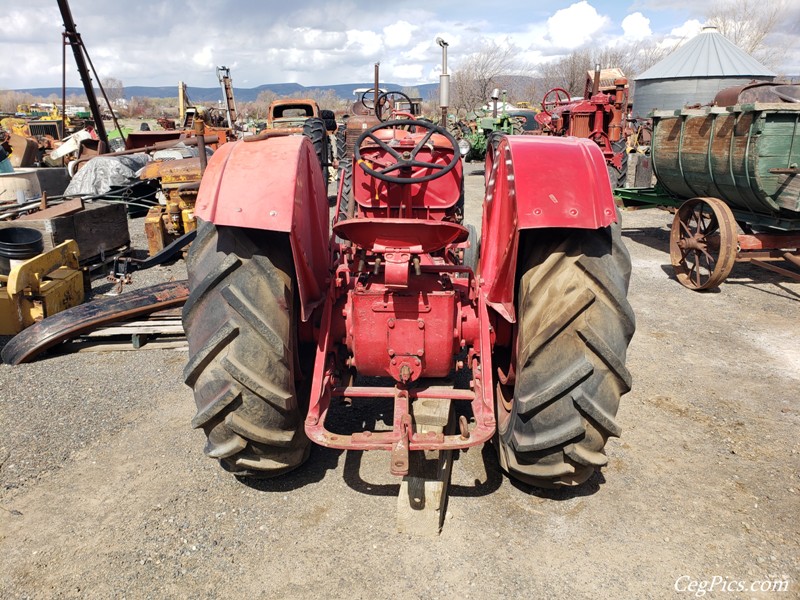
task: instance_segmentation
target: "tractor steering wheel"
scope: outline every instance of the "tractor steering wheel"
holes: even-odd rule
[[[406,184],[427,182],[442,177],[454,168],[461,158],[458,149],[458,144],[454,137],[446,130],[428,121],[412,120],[397,120],[379,124],[363,132],[355,143],[355,161],[364,172],[380,180],[391,183]],[[410,150],[403,149],[401,153],[375,135],[378,130],[392,130],[406,126],[415,126],[418,132],[420,128],[429,130],[424,137]],[[445,165],[417,160],[416,156],[428,143],[434,133],[445,137],[453,150],[452,159]],[[393,163],[378,169],[368,166],[361,156],[361,145],[368,139],[376,144],[394,159]],[[414,167],[433,170],[435,172],[419,177],[414,177],[411,170]],[[390,173],[398,170],[404,175],[390,175]]]
[[[542,112],[549,116],[553,116],[550,111],[559,106],[570,103],[570,96],[568,92],[562,88],[557,87],[548,91],[545,95],[542,102]],[[553,94],[555,99],[548,101],[548,98]],[[562,102],[560,95],[563,94],[565,101]],[[547,110],[549,106],[550,110]]]
[[[412,104],[410,98],[405,93],[398,91],[389,91],[381,94],[378,98],[377,104],[375,108],[375,113],[378,119],[383,122],[387,121],[391,116],[398,98],[407,102],[409,106],[409,110],[411,110]],[[384,119],[383,112],[386,107],[390,108],[388,114]]]
[[[375,88],[370,88],[362,93],[360,100],[364,107],[370,110],[375,109],[374,101],[375,97]],[[378,97],[380,99],[380,93]]]

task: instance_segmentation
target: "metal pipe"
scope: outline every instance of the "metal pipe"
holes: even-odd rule
[[[171,148],[180,144],[187,146],[192,146],[199,145],[199,140],[195,137],[188,137],[168,141],[158,142],[149,146],[134,149],[115,152],[113,156],[118,156],[129,155],[139,153],[144,153]],[[210,136],[204,136],[204,143],[212,144],[218,142],[218,135],[212,135]],[[96,156],[90,156],[78,159],[73,162],[80,163],[88,161]]]
[[[61,136],[64,137],[66,130],[66,121],[65,117],[66,105],[66,35],[62,32],[62,112],[61,116],[62,130]],[[62,165],[64,164],[62,158]]]
[[[84,49],[82,40],[76,29],[69,5],[67,0],[57,0],[58,5],[63,19],[65,28],[64,39],[68,39],[76,61],[78,70],[90,108],[95,124],[95,130],[99,139],[107,145],[108,139],[97,100],[84,56]]]
[[[197,118],[194,123],[199,157],[201,179],[207,167],[207,158],[205,150],[205,140],[204,138],[205,124],[203,120]]]
[[[595,71],[592,88],[591,95],[592,97],[599,93],[600,81],[600,77],[601,71],[599,62],[595,66]]]
[[[440,86],[439,90],[441,114],[441,119],[440,124],[443,128],[447,126],[447,116],[449,104],[449,76],[447,68],[447,49],[449,44],[441,38],[436,38],[436,42],[442,49],[442,73],[440,76]]]
[[[377,116],[378,110],[379,84],[379,67],[380,63],[376,62],[374,66],[374,89],[373,87],[374,94],[373,107]]]

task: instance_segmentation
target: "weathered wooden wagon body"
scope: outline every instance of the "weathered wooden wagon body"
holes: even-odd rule
[[[669,193],[680,198],[711,197],[722,199],[739,219],[777,229],[800,230],[800,180],[797,176],[800,159],[800,103],[754,103],[731,106],[655,112],[652,151],[653,168],[659,182]]]

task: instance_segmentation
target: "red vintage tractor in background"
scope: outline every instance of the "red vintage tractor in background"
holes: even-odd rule
[[[545,487],[578,485],[607,463],[604,445],[621,431],[615,418],[620,397],[632,384],[624,361],[635,323],[627,297],[631,261],[622,241],[602,153],[592,140],[536,136],[497,136],[487,155],[481,238],[463,222],[464,174],[456,140],[443,127],[407,116],[382,122],[372,114],[347,123],[352,166],[341,183],[332,227],[319,165],[308,138],[297,136],[228,143],[213,155],[201,185],[197,205],[198,233],[187,260],[191,293],[182,315],[191,354],[184,374],[198,405],[192,424],[207,434],[205,453],[237,476],[274,476],[298,467],[309,455],[310,442],[345,450],[387,450],[394,475],[408,474],[410,453],[432,450],[455,450],[494,441],[502,468],[521,481]],[[430,400],[453,401],[439,431],[420,426],[419,410]]]
[[[607,165],[608,174],[613,188],[625,187],[628,169],[627,142],[625,133],[628,104],[628,82],[620,69],[600,69],[598,64],[594,72],[588,71],[583,99],[573,101],[568,92],[562,88],[553,88],[546,93],[542,101],[542,111],[535,117],[541,126],[542,133],[559,136],[571,136],[593,140],[600,148]]]

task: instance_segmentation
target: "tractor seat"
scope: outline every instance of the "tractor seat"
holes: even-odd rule
[[[354,244],[369,251],[382,252],[389,249],[406,250],[412,253],[430,253],[440,250],[453,243],[461,243],[468,239],[468,230],[460,224],[445,221],[393,218],[369,218],[367,219],[352,219],[337,223],[333,228],[333,232],[339,237],[350,241]]]

